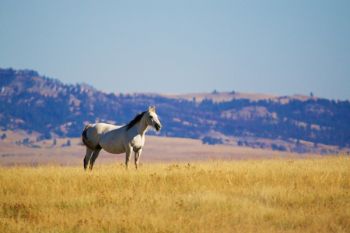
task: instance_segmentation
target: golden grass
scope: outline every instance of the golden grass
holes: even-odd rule
[[[145,164],[137,172],[133,168],[126,172],[122,165],[107,165],[97,166],[93,172],[84,172],[82,167],[62,167],[56,166],[0,168],[0,232],[95,232],[258,232],[350,232],[350,157],[330,157],[322,159],[231,161],[232,162],[216,161],[187,164]]]

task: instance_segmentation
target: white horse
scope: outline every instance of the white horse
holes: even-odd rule
[[[82,140],[86,148],[86,154],[84,160],[84,169],[86,169],[90,161],[90,169],[92,169],[95,161],[98,156],[101,149],[114,154],[126,153],[125,165],[127,169],[131,153],[135,152],[135,167],[138,168],[139,159],[145,142],[145,134],[149,126],[154,127],[158,132],[162,126],[156,112],[155,107],[149,107],[149,109],[137,115],[134,119],[124,126],[120,126],[104,123],[88,124],[84,129],[82,133]]]

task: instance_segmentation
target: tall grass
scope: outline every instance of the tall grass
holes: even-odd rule
[[[188,164],[145,164],[137,171],[130,169],[126,171],[122,165],[110,165],[96,166],[92,172],[84,172],[82,167],[62,167],[56,166],[4,168],[0,168],[0,232],[95,232],[258,232],[350,232],[350,157],[334,157],[332,158],[296,160],[265,160],[224,162],[218,161]]]

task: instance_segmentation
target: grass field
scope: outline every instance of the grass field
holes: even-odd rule
[[[36,167],[0,167],[0,232],[8,233],[17,232],[138,232],[261,232],[350,232],[350,157],[328,157],[320,159],[275,159],[271,160],[221,161],[169,164],[145,164],[137,171],[132,168],[126,171],[122,165],[98,165],[93,172],[84,172],[81,167],[40,166]]]

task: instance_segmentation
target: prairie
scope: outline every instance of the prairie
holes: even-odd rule
[[[94,170],[85,172],[81,167],[69,166],[0,167],[0,232],[133,232],[288,232],[350,232],[350,158],[339,156],[321,158],[245,160],[229,161],[210,160],[202,162],[180,163],[144,163],[139,171],[132,168],[126,171],[122,164],[106,165],[97,164]]]

